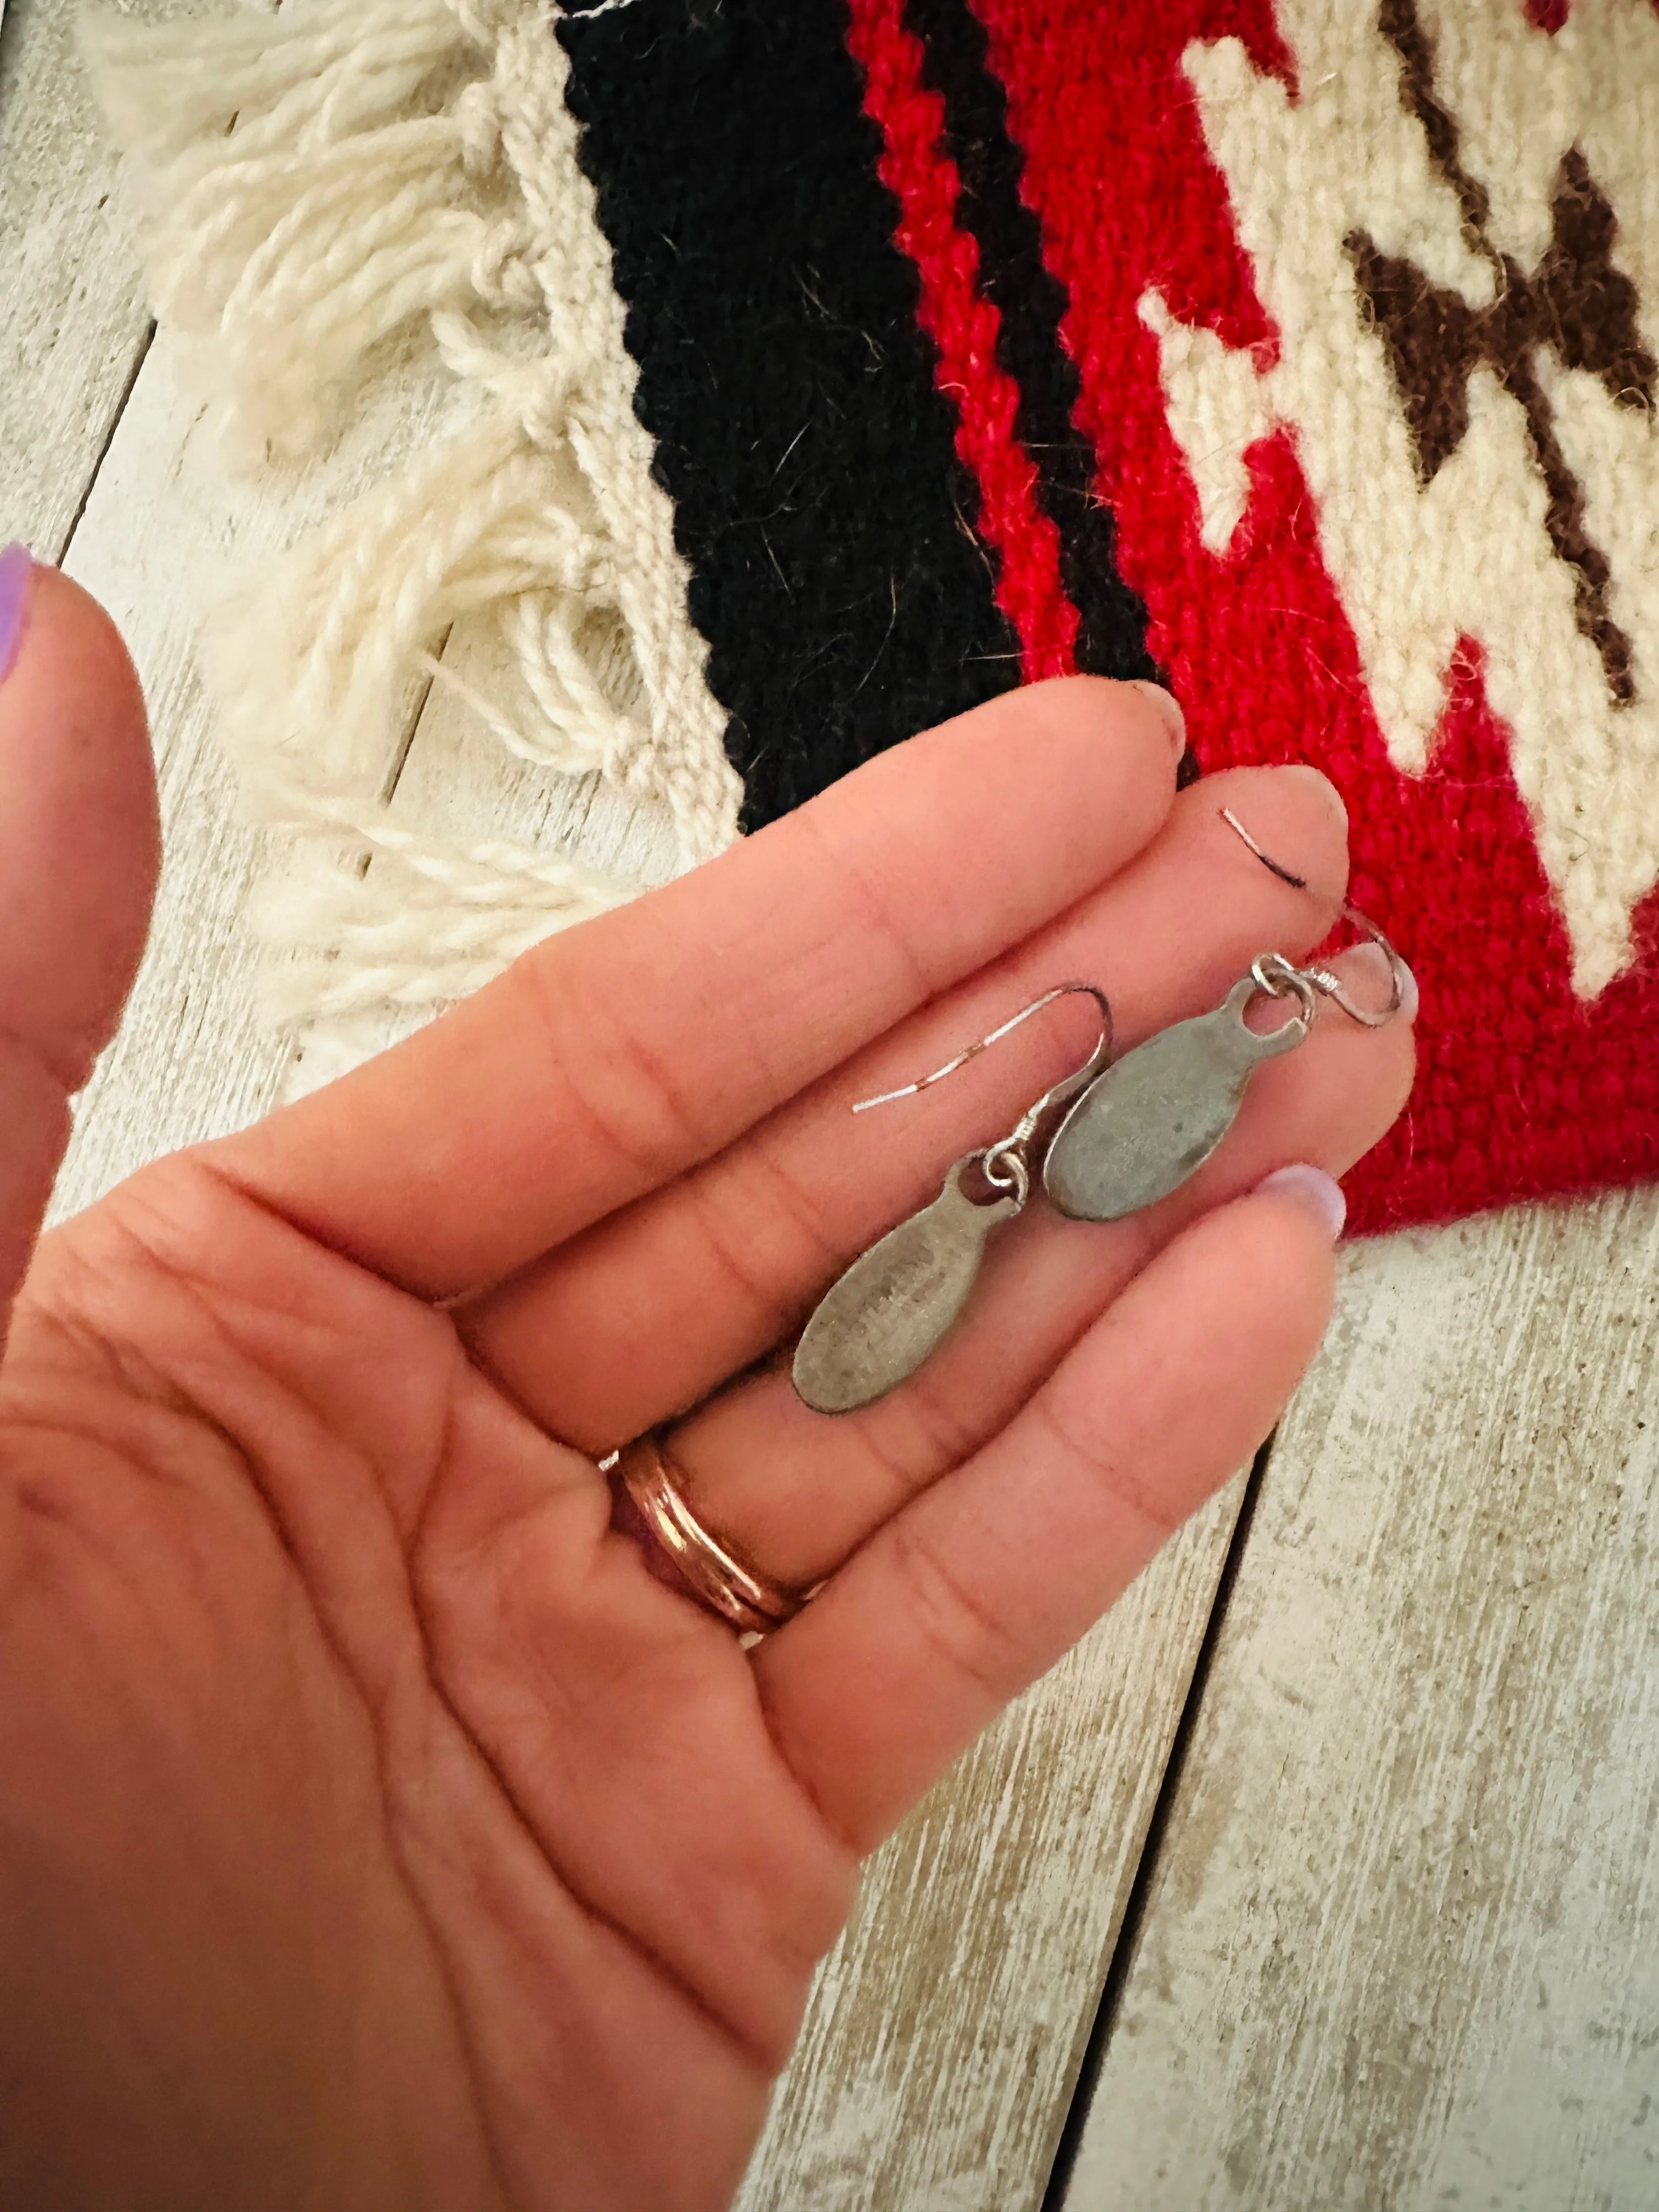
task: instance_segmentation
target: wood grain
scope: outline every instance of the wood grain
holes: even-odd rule
[[[72,1210],[179,1133],[235,1115],[244,1095],[216,1046],[248,1003],[246,974],[225,975],[237,938],[224,894],[246,877],[251,835],[228,827],[226,784],[197,741],[203,717],[185,669],[199,582],[234,532],[216,522],[219,497],[187,464],[194,409],[180,400],[163,363],[146,364],[151,331],[118,161],[98,121],[74,40],[75,9],[62,0],[10,0],[0,42],[0,525],[93,586],[121,620],[146,683],[167,810],[170,865],[157,934],[123,1036],[77,1109],[77,1137],[54,1205],[56,1217]],[[155,19],[181,11],[168,0],[143,0],[137,11]]]
[[[1067,2202],[1070,2209],[1653,2205],[1659,2192],[1659,1649],[1654,1386],[1659,1201],[1641,1194],[1555,1214],[1521,1213],[1361,1250],[1348,1260],[1341,1321],[1285,1430],[1261,1498]],[[228,568],[286,543],[428,435],[442,391],[405,364],[322,465],[294,478],[229,479],[146,313],[115,161],[90,112],[64,0],[9,0],[0,50],[0,521],[97,590],[127,630],[150,698],[169,851],[155,937],[125,1028],[82,1103],[59,1215],[161,1149],[236,1125],[403,1025],[374,1023],[294,1046],[261,1027],[245,900],[269,855],[238,817],[191,659],[198,618]],[[825,1970],[741,2199],[744,2212],[1018,2212],[1037,2205],[1203,1632],[1237,1502],[1233,1492],[1182,1537],[1113,1616],[945,1782],[872,1866],[854,1923]],[[397,804],[432,826],[578,844],[601,864],[652,875],[672,865],[661,822],[633,815],[597,785],[516,766],[441,693],[415,730]],[[468,631],[447,648],[459,667],[488,672],[489,638]]]
[[[855,1917],[817,1980],[805,2027],[738,2201],[738,2212],[1034,2212],[1041,2202],[1106,1969],[1209,1615],[1243,1490],[1241,1477],[1183,1530],[1094,1632],[984,1738],[872,1862]]]
[[[0,533],[23,539],[46,560],[60,558],[146,344],[150,327],[131,228],[116,184],[118,161],[98,124],[75,43],[76,9],[64,0],[9,0],[0,43]],[[146,0],[135,12],[155,20],[178,9]]]
[[[1521,1211],[1359,1248],[1347,1259],[1340,1318],[1269,1462],[1072,2183],[1066,2212],[1285,2212],[1285,2208],[1492,2206],[1649,2212],[1659,2199],[1659,1194],[1647,1189],[1555,1211]]]
[[[391,797],[393,818],[435,836],[465,842],[500,837],[530,848],[573,853],[605,873],[647,884],[665,881],[680,866],[675,826],[667,808],[632,802],[596,772],[579,777],[548,770],[512,756],[459,695],[434,684],[420,707]],[[299,1039],[283,1086],[284,1097],[299,1096],[393,1042],[429,1017],[430,1008],[383,1011],[312,1024]],[[518,682],[495,624],[484,617],[457,622],[443,645],[441,664],[510,722]]]
[[[228,475],[201,405],[186,392],[165,332],[146,358],[100,467],[64,567],[106,605],[125,634],[145,687],[162,804],[166,861],[149,949],[121,1031],[77,1106],[76,1137],[54,1200],[54,1219],[86,1205],[131,1170],[166,1150],[242,1125],[275,1102],[292,1052],[291,1042],[262,1024],[258,1011],[258,954],[244,919],[250,890],[272,859],[262,837],[238,817],[233,780],[214,739],[212,708],[195,670],[199,623],[230,576],[245,573],[431,434],[442,389],[412,367],[392,375],[331,453],[298,474]]]

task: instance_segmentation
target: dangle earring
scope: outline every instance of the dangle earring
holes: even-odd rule
[[[1407,974],[1404,963],[1380,929],[1349,902],[1340,902],[1340,915],[1382,951],[1389,965],[1391,994],[1387,1006],[1372,1011],[1356,1004],[1337,975],[1326,967],[1299,968],[1278,951],[1261,954],[1213,1012],[1176,1023],[1128,1052],[1077,1098],[1047,1148],[1042,1170],[1045,1191],[1058,1211],[1071,1218],[1103,1222],[1119,1219],[1171,1193],[1212,1156],[1237,1115],[1251,1074],[1261,1062],[1296,1048],[1308,1036],[1320,995],[1329,999],[1353,1020],[1366,1027],[1383,1027],[1402,1006]],[[1291,1018],[1266,1032],[1250,1029],[1244,1015],[1262,995],[1296,1002]],[[1266,854],[1230,810],[1220,816],[1270,872],[1300,890],[1309,884]]]
[[[853,1262],[819,1302],[794,1350],[792,1379],[805,1404],[823,1413],[852,1411],[884,1396],[921,1365],[957,1318],[970,1292],[990,1231],[1024,1210],[1032,1182],[1031,1147],[1044,1119],[1085,1091],[1110,1060],[1112,1018],[1106,995],[1092,984],[1069,982],[1054,987],[933,1073],[908,1085],[854,1104],[855,1114],[915,1095],[947,1077],[1054,1001],[1073,993],[1090,995],[1101,1011],[1101,1035],[1085,1063],[1037,1099],[1008,1134],[984,1150],[969,1152],[953,1165],[937,1199],[882,1237]],[[962,1187],[970,1174],[994,1195],[975,1200]]]
[[[1110,1005],[1093,984],[1060,984],[927,1077],[856,1105],[856,1112],[915,1094],[947,1076],[1059,997],[1079,991],[1094,997],[1103,1018],[1100,1039],[1086,1062],[1030,1107],[1006,1138],[956,1163],[939,1198],[857,1258],[820,1301],[795,1348],[795,1389],[811,1407],[827,1413],[854,1410],[883,1396],[921,1366],[963,1309],[991,1230],[1024,1209],[1038,1154],[1043,1188],[1059,1213],[1079,1221],[1112,1222],[1170,1194],[1216,1151],[1237,1114],[1251,1075],[1261,1063],[1293,1049],[1308,1036],[1322,996],[1364,1027],[1382,1027],[1402,1009],[1409,971],[1383,933],[1351,903],[1329,902],[1383,952],[1391,981],[1388,1005],[1373,1010],[1358,1005],[1331,969],[1298,966],[1278,951],[1261,953],[1214,1012],[1171,1024],[1112,1063]],[[1259,997],[1293,1001],[1291,1018],[1266,1032],[1250,1029],[1245,1014]],[[1270,872],[1299,890],[1311,886],[1266,854],[1228,809],[1221,817]],[[993,1196],[975,1200],[963,1187],[973,1171]]]

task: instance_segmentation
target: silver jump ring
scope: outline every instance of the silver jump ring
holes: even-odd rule
[[[1316,976],[1297,968],[1280,953],[1273,952],[1261,956],[1252,963],[1249,976],[1261,992],[1275,999],[1294,998],[1297,1003],[1299,1016],[1304,1024],[1311,1024],[1316,1012]]]
[[[994,1189],[1012,1194],[1021,1209],[1026,1205],[1030,1190],[1030,1170],[1024,1156],[1024,1146],[1012,1139],[990,1148],[983,1156],[981,1164],[981,1173]]]

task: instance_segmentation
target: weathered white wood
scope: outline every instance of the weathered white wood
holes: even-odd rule
[[[1340,1321],[1285,1425],[1266,1476],[1072,2184],[1066,2212],[1289,2212],[1299,2208],[1516,2207],[1522,2212],[1651,2212],[1659,2191],[1659,1196],[1648,1189],[1556,1211],[1522,1211],[1360,1248],[1346,1261]]]
[[[185,665],[200,591],[239,529],[223,521],[218,490],[191,461],[194,409],[180,398],[161,360],[137,376],[150,331],[118,161],[98,121],[74,40],[75,8],[64,0],[11,0],[0,46],[0,530],[54,559],[75,539],[66,566],[105,598],[125,629],[149,693],[167,810],[170,866],[151,956],[125,1034],[79,1107],[77,1135],[53,1211],[68,1212],[177,1136],[234,1113],[242,1098],[219,1046],[246,1019],[246,978],[236,967],[228,893],[245,878],[251,836],[226,828],[225,785],[200,748],[201,709]],[[141,0],[140,12],[156,17],[179,11],[167,0]],[[101,485],[81,513],[112,436]],[[136,404],[117,431],[131,390]]]
[[[596,773],[579,777],[551,772],[511,756],[461,696],[435,683],[422,704],[392,796],[393,818],[438,836],[461,841],[500,838],[541,850],[572,852],[606,873],[647,884],[665,881],[680,865],[674,825],[666,808],[634,804]],[[332,1019],[313,1024],[298,1042],[283,1095],[296,1097],[383,1048],[429,1017],[430,1008]],[[514,719],[516,679],[494,623],[477,618],[454,625],[441,655],[443,665],[509,722]]]
[[[1644,1196],[1553,1216],[1522,1215],[1363,1251],[1349,1262],[1343,1321],[1270,1471],[1069,2201],[1072,2209],[1659,2203],[1659,1643],[1651,1620],[1659,1512],[1648,1428],[1659,1222]],[[259,1027],[244,902],[264,857],[235,813],[190,658],[199,611],[232,562],[283,543],[427,435],[441,394],[419,374],[393,379],[326,463],[290,482],[228,483],[160,346],[120,410],[149,328],[111,158],[81,82],[66,0],[10,0],[0,53],[0,527],[58,552],[117,421],[68,564],[109,603],[131,640],[152,703],[170,849],[155,940],[125,1032],[88,1096],[57,1211],[82,1203],[145,1157],[258,1113],[291,1076],[289,1048]],[[945,1784],[875,1865],[853,1929],[826,1969],[742,2204],[953,2212],[1036,2205],[1206,1619],[1237,1501],[1230,1498],[1163,1559],[1109,1622]],[[609,866],[658,872],[670,864],[659,823],[633,819],[596,786],[515,767],[441,695],[417,728],[398,803],[432,825],[564,839]],[[474,635],[451,649],[471,669],[488,648]]]
[[[854,1923],[820,1974],[803,2034],[738,2201],[738,2212],[1036,2212],[1045,2183],[1237,1513],[1242,1477],[1184,1530],[1082,1645],[990,1732],[872,1862]]]
[[[0,43],[0,535],[24,539],[47,560],[59,557],[101,451],[118,414],[150,326],[131,235],[114,185],[118,161],[98,125],[74,42],[75,7],[67,0],[9,0]],[[148,0],[139,12],[154,17],[173,10]]]
[[[292,1048],[258,1018],[256,952],[244,919],[249,890],[270,860],[262,838],[237,817],[233,782],[212,735],[213,712],[195,670],[195,645],[203,613],[235,574],[291,539],[432,433],[444,395],[436,380],[407,368],[379,388],[333,452],[294,476],[230,477],[198,403],[185,391],[165,332],[145,359],[64,565],[102,600],[123,630],[146,689],[163,808],[166,863],[149,950],[121,1032],[78,1104],[76,1137],[54,1200],[54,1218],[79,1208],[146,1159],[182,1144],[241,1125],[275,1101]]]

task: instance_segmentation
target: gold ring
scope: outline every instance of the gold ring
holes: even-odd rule
[[[675,1466],[665,1447],[666,1430],[658,1430],[637,1438],[620,1453],[617,1471],[652,1534],[697,1597],[744,1634],[763,1634],[779,1627],[799,1613],[813,1592],[791,1589],[770,1581],[711,1534],[694,1516],[669,1472]]]

